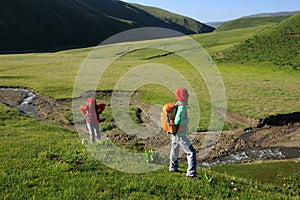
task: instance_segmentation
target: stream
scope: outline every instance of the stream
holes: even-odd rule
[[[234,154],[230,154],[226,156],[218,158],[214,160],[210,161],[205,161],[200,163],[200,166],[208,167],[223,164],[237,164],[242,163],[251,162],[255,160],[279,160],[288,159],[299,158],[300,156],[300,149],[298,148],[270,148],[266,149],[248,150],[237,152]]]
[[[276,147],[274,148],[260,149],[239,151],[233,154],[230,154],[226,156],[220,157],[214,160],[200,162],[200,166],[208,167],[223,164],[236,164],[241,163],[250,162],[254,160],[279,160],[296,158],[300,158],[300,148],[280,148]],[[40,114],[37,105],[37,101],[43,101],[48,104],[52,104],[37,94],[29,90],[20,88],[0,88],[0,92],[1,102],[11,107],[17,108],[21,114],[24,114],[41,119],[45,119],[45,116]]]
[[[40,119],[44,117],[39,113],[37,108],[34,103],[40,98],[35,94],[29,90],[20,88],[0,88],[0,92],[12,92],[17,94],[19,93],[18,97],[22,99],[19,100],[21,101],[17,103],[14,101],[10,101],[4,98],[1,98],[1,102],[11,107],[17,108],[20,113],[22,114],[26,114]]]

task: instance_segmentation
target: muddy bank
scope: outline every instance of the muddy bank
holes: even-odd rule
[[[227,112],[226,120],[231,123],[241,124],[249,128],[223,131],[217,143],[206,157],[199,162],[204,166],[209,166],[217,164],[228,164],[250,162],[257,160],[278,160],[294,158],[300,158],[300,112],[286,114],[282,114],[274,116],[270,116],[264,119],[256,119],[248,118],[232,112]],[[9,106],[17,108],[22,114],[26,114],[48,122],[61,124],[62,126],[75,131],[71,108],[72,104],[72,99],[63,99],[57,100],[40,94],[34,90],[21,88],[0,88],[0,98],[3,103]],[[139,138],[127,135],[121,131],[114,125],[112,130],[104,132],[104,135],[116,144],[121,145],[127,148],[142,151],[146,149],[160,150],[164,147],[165,154],[169,154],[170,137],[162,132],[148,138]],[[147,105],[140,104],[137,102],[133,102],[138,108],[139,113],[143,126],[155,119],[147,114]],[[204,132],[202,133],[194,133],[192,142],[198,151],[198,154],[205,137],[208,133]],[[100,91],[96,93],[97,99],[102,99],[108,102],[112,94],[112,91]],[[92,95],[88,92],[81,96],[82,98]],[[185,161],[185,156],[183,153],[181,159]],[[156,122],[151,122],[154,124],[160,124]]]

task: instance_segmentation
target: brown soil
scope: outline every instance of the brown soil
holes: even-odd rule
[[[209,160],[232,153],[243,150],[273,147],[291,147],[300,148],[300,112],[282,115],[272,116],[265,119],[255,119],[242,116],[240,114],[229,112],[227,110],[226,121],[231,123],[241,125],[249,128],[243,129],[227,130],[222,132],[216,144],[204,159]],[[42,119],[52,123],[57,123],[70,130],[76,131],[73,121],[68,116],[72,116],[71,104],[72,106],[72,99],[64,99],[58,100],[39,94],[35,91],[30,90],[37,95],[33,103],[36,107]],[[162,132],[152,137],[146,138],[138,138],[134,136],[129,136],[116,128],[108,132],[105,132],[104,135],[119,145],[140,150],[151,149],[157,150],[163,147],[167,147],[170,143],[170,139],[168,135]],[[1,101],[10,106],[19,105],[24,97],[21,93],[13,91],[0,91],[0,95]],[[202,132],[204,133],[195,133],[192,142],[196,149],[199,151],[206,135],[210,133]],[[150,119],[149,118],[146,113],[147,106],[141,103],[139,106],[142,111],[142,120]],[[97,97],[101,98],[110,96],[112,92],[109,91],[105,92],[98,92]],[[166,152],[170,149],[166,148]]]

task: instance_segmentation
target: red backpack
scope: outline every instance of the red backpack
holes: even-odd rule
[[[161,123],[162,129],[168,133],[169,134],[173,134],[177,132],[176,127],[174,123],[174,120],[176,113],[178,105],[174,103],[167,103],[162,107],[161,118]]]
[[[102,103],[100,104],[99,104],[96,106],[95,107],[96,115],[99,123],[100,121],[101,123],[100,115],[104,110],[106,106],[106,104]]]

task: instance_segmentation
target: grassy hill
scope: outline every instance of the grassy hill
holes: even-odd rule
[[[58,0],[41,0],[37,1],[33,0],[22,1],[14,0],[4,0],[0,2],[0,44],[0,52],[27,51],[44,51],[64,49],[97,45],[105,39],[113,35],[126,30],[139,27],[162,27],[176,30],[185,34],[208,32],[212,31],[212,28],[188,18],[177,15],[172,15],[172,19],[163,16],[164,12],[159,9],[160,16],[152,15],[156,8],[151,8],[151,13],[148,12],[146,7],[138,7],[121,1],[109,0],[66,0],[62,1]]]
[[[261,32],[260,34],[253,36],[237,45],[224,51],[216,56],[216,60],[228,60],[240,62],[254,61],[257,62],[270,62],[276,65],[284,66],[285,65],[293,67],[295,69],[300,69],[300,52],[299,48],[300,44],[300,36],[299,38],[300,30],[300,14],[292,16],[278,24],[268,28]]]
[[[146,11],[152,15],[156,17],[169,24],[172,24],[176,26],[176,25],[183,26],[188,29],[194,32],[195,33],[206,33],[214,31],[214,28],[210,26],[206,25],[188,17],[183,17],[177,14],[172,13],[158,8],[147,6],[145,6],[137,4],[132,4],[136,7]]]
[[[288,11],[276,12],[266,13],[262,13],[246,16],[242,18],[248,18],[255,17],[253,18],[261,17],[265,17],[280,16],[291,16],[289,15],[299,14],[300,12],[300,10],[296,10],[298,11]]]
[[[267,24],[275,22],[275,23],[280,22],[274,18],[264,19],[260,19],[260,18],[265,17],[283,17],[283,19],[285,19],[284,16],[286,16],[288,17],[292,15],[300,13],[300,11],[287,11],[283,12],[279,12],[265,13],[261,13],[247,16],[237,19],[228,21],[210,22],[204,23],[215,28],[218,28],[222,26],[223,24],[228,23],[228,25],[224,25],[223,30],[231,30],[231,28],[236,29],[242,28],[244,27],[249,28],[256,24],[258,25],[262,25],[258,23],[261,22],[259,23]],[[259,19],[258,21],[253,24],[254,21],[248,19],[250,18],[255,18]],[[247,27],[247,23],[251,23],[249,25],[251,26]],[[245,19],[245,18],[249,20],[239,20],[241,19]],[[277,18],[278,19],[280,20],[280,18]]]
[[[212,33],[202,34],[198,34],[192,35],[193,40],[194,39],[206,49],[206,51],[212,55],[217,52],[227,49],[232,46],[241,42],[255,35],[259,32],[266,28],[266,26],[258,26],[256,27],[252,27],[240,29],[236,29],[225,31],[213,31]]]
[[[291,16],[278,16],[274,17],[261,17],[245,18],[241,18],[227,22],[222,25],[215,30],[216,31],[224,31],[238,29],[254,27],[260,26],[273,25],[282,21],[290,17]]]

